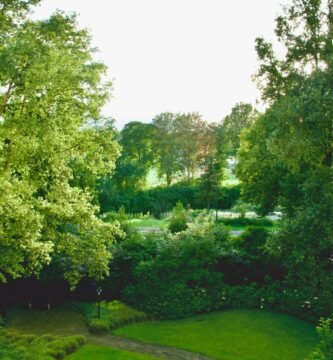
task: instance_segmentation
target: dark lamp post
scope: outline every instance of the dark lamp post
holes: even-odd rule
[[[102,317],[101,316],[100,309],[101,295],[102,291],[101,287],[98,287],[96,290],[98,297],[98,318]]]

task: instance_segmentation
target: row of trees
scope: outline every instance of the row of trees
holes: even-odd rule
[[[153,168],[157,169],[158,175],[169,187],[175,180],[184,179],[192,181],[200,175],[209,173],[213,171],[222,173],[222,169],[228,157],[235,156],[240,144],[240,134],[243,129],[251,126],[257,114],[250,104],[241,103],[236,105],[228,116],[220,123],[208,123],[197,113],[161,113],[154,118],[151,123],[129,122],[119,134],[119,142],[122,148],[121,155],[117,162],[116,170],[112,179],[119,191],[138,190],[145,188],[148,173]]]

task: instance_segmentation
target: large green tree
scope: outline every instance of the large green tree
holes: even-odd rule
[[[264,213],[270,211],[278,204],[282,206],[284,217],[280,231],[270,239],[269,250],[280,256],[288,271],[288,278],[292,284],[311,289],[314,295],[318,290],[324,292],[333,287],[331,266],[333,247],[333,173],[332,164],[333,142],[333,36],[333,9],[331,0],[327,3],[319,0],[294,0],[286,9],[284,14],[276,19],[276,33],[278,40],[285,46],[285,56],[279,59],[274,52],[272,45],[261,39],[257,39],[257,51],[261,63],[258,74],[263,96],[270,104],[269,108],[243,137],[238,166],[238,175],[243,182],[244,192],[248,199],[260,205]]]
[[[113,177],[119,191],[132,191],[141,190],[145,187],[148,174],[154,162],[153,141],[153,128],[152,124],[147,124],[136,121],[134,121],[125,125],[125,126],[120,133],[119,142],[121,146],[121,156],[118,160],[116,166],[116,171]]]
[[[43,266],[50,263],[53,255],[57,254],[67,259],[65,277],[74,286],[84,275],[99,278],[107,273],[110,249],[117,227],[102,222],[96,217],[97,207],[91,204],[90,190],[71,185],[73,174],[72,163],[83,164],[90,173],[98,175],[112,171],[119,151],[116,143],[112,139],[112,132],[103,131],[87,126],[88,121],[99,118],[101,108],[108,98],[110,86],[104,79],[106,69],[104,65],[93,60],[93,50],[90,45],[90,36],[87,30],[78,30],[75,17],[57,13],[44,21],[32,21],[23,19],[24,11],[28,9],[28,4],[34,4],[39,1],[13,1],[0,1],[1,34],[0,39],[0,249],[0,280],[5,281],[9,276],[14,278],[39,273]]]
[[[153,146],[156,158],[156,162],[158,173],[161,178],[164,177],[168,186],[170,186],[176,175],[178,173],[182,170],[182,166],[180,162],[180,153],[181,151],[180,144],[176,136],[177,120],[178,115],[168,112],[166,113],[162,113],[158,115],[153,119],[152,123],[154,127],[154,144]]]
[[[200,114],[196,113],[185,113],[181,114],[178,114],[175,121],[175,132],[174,137],[179,144],[179,163],[181,166],[181,171],[189,180],[193,180],[198,173],[205,154],[207,141],[205,141],[208,135],[208,125],[202,118]]]
[[[240,146],[240,136],[242,131],[251,127],[253,124],[257,115],[256,111],[251,104],[243,103],[237,103],[232,109],[229,115],[228,115],[223,119],[218,131],[219,136],[219,140],[220,152],[222,156],[227,157],[235,157]]]

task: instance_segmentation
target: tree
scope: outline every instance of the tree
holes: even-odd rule
[[[251,104],[239,103],[232,108],[231,113],[224,118],[221,125],[219,129],[219,141],[221,148],[220,152],[226,157],[235,157],[240,146],[240,135],[243,130],[251,127],[255,120],[257,113],[253,108]]]
[[[32,5],[36,5],[42,1],[40,0],[2,0],[0,4],[0,31],[2,37],[7,37],[11,32],[15,31],[16,27],[26,18]]]
[[[201,174],[199,182],[201,197],[206,204],[207,209],[214,207],[216,210],[216,220],[218,215],[218,210],[222,204],[221,203],[221,187],[224,174],[224,169],[226,165],[226,154],[221,151],[219,132],[219,126],[214,123],[207,125],[205,129],[202,133],[201,144],[202,151],[201,152],[200,166]]]
[[[165,177],[167,185],[170,186],[176,174],[182,170],[182,167],[180,163],[180,145],[176,136],[176,129],[177,121],[176,123],[177,116],[176,114],[168,113],[161,113],[154,118],[152,122],[154,129],[154,151],[156,155],[158,172],[160,177]]]
[[[264,213],[270,211],[278,204],[282,206],[284,217],[280,231],[270,238],[268,247],[271,252],[280,256],[288,272],[287,280],[294,286],[298,286],[310,291],[312,295],[319,291],[325,292],[333,286],[330,257],[333,250],[333,186],[332,179],[333,125],[332,121],[333,109],[333,56],[332,35],[333,23],[332,2],[328,1],[328,6],[321,1],[315,0],[300,1],[294,0],[286,10],[284,15],[277,18],[276,33],[279,41],[285,46],[286,56],[280,60],[274,53],[272,45],[261,39],[257,39],[257,51],[261,64],[258,74],[261,85],[263,96],[271,105],[248,132],[244,134],[240,152],[237,174],[242,181],[244,192],[248,199],[260,205]]]
[[[206,202],[206,206],[208,210],[212,207],[215,207],[216,211],[216,218],[217,216],[217,211],[220,205],[218,200],[221,198],[221,186],[223,178],[223,165],[221,160],[213,155],[209,155],[205,161],[204,171],[200,178],[200,184],[201,196],[204,200]]]
[[[113,177],[119,191],[130,191],[141,190],[145,187],[148,173],[152,166],[154,160],[153,145],[153,128],[152,124],[146,124],[134,121],[125,125],[124,129],[121,132],[119,142],[121,146],[121,156],[117,161],[115,173]]]
[[[6,26],[0,37],[0,164],[1,171],[0,178],[0,277],[3,282],[9,277],[15,278],[32,274],[38,274],[44,265],[50,263],[52,256],[58,254],[67,259],[65,277],[74,287],[83,275],[99,278],[108,273],[108,263],[111,256],[110,246],[117,231],[117,226],[104,223],[95,216],[99,208],[91,204],[91,191],[70,184],[73,177],[72,163],[85,165],[89,172],[97,176],[112,171],[119,152],[118,146],[109,133],[85,126],[89,120],[99,118],[101,108],[108,98],[110,84],[102,81],[106,70],[104,64],[93,61],[89,32],[77,29],[75,16],[67,16],[59,12],[44,21],[33,22],[20,17],[21,11],[38,1],[7,1],[0,4],[0,16],[5,19]]]
[[[207,135],[207,129],[208,125],[198,113],[191,113],[185,114],[177,114],[175,122],[175,138],[179,144],[179,161],[182,173],[184,173],[188,180],[193,180],[200,167],[204,155],[205,147],[205,135]]]

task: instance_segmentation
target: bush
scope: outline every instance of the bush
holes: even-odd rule
[[[132,269],[132,280],[125,288],[123,292],[125,299],[136,307],[142,309],[147,313],[157,317],[174,319],[188,316],[197,313],[210,311],[214,306],[215,299],[223,280],[223,274],[216,268],[220,254],[229,252],[228,233],[222,230],[221,225],[216,226],[210,223],[202,225],[194,223],[188,229],[175,235],[155,234],[155,241],[149,245],[155,249],[146,255],[144,261],[134,262]]]
[[[235,244],[240,251],[242,251],[243,255],[250,258],[254,260],[259,259],[263,254],[265,250],[265,244],[269,233],[264,227],[254,226],[250,226],[236,239]]]
[[[95,303],[73,303],[68,305],[73,309],[82,313],[87,321],[89,329],[92,333],[97,334],[107,333],[111,330],[126,324],[132,323],[145,320],[148,318],[146,314],[131,307],[126,305],[119,301],[114,301],[108,302],[103,300],[100,305],[100,312],[101,318],[97,318],[96,305]]]
[[[89,331],[94,334],[101,334],[108,333],[110,330],[109,321],[104,319],[92,319],[89,323]]]
[[[321,318],[317,327],[317,332],[319,336],[320,340],[319,344],[316,349],[306,360],[333,360],[333,341],[332,318],[325,319]]]
[[[8,360],[32,360],[30,359],[39,360],[59,360],[64,359],[64,357],[75,351],[85,343],[85,338],[79,335],[66,337],[55,336],[47,334],[42,336],[30,335],[22,335],[14,333],[4,333],[0,338],[0,358]]]
[[[171,219],[170,217],[169,229],[171,233],[175,233],[180,232],[186,230],[188,226],[186,220],[186,211],[183,205],[179,200],[176,205],[173,209]]]
[[[145,313],[137,310],[118,301],[114,301],[106,303],[105,302],[105,306],[108,310],[108,317],[110,325],[111,330],[126,324],[133,323],[146,320],[149,317]]]

